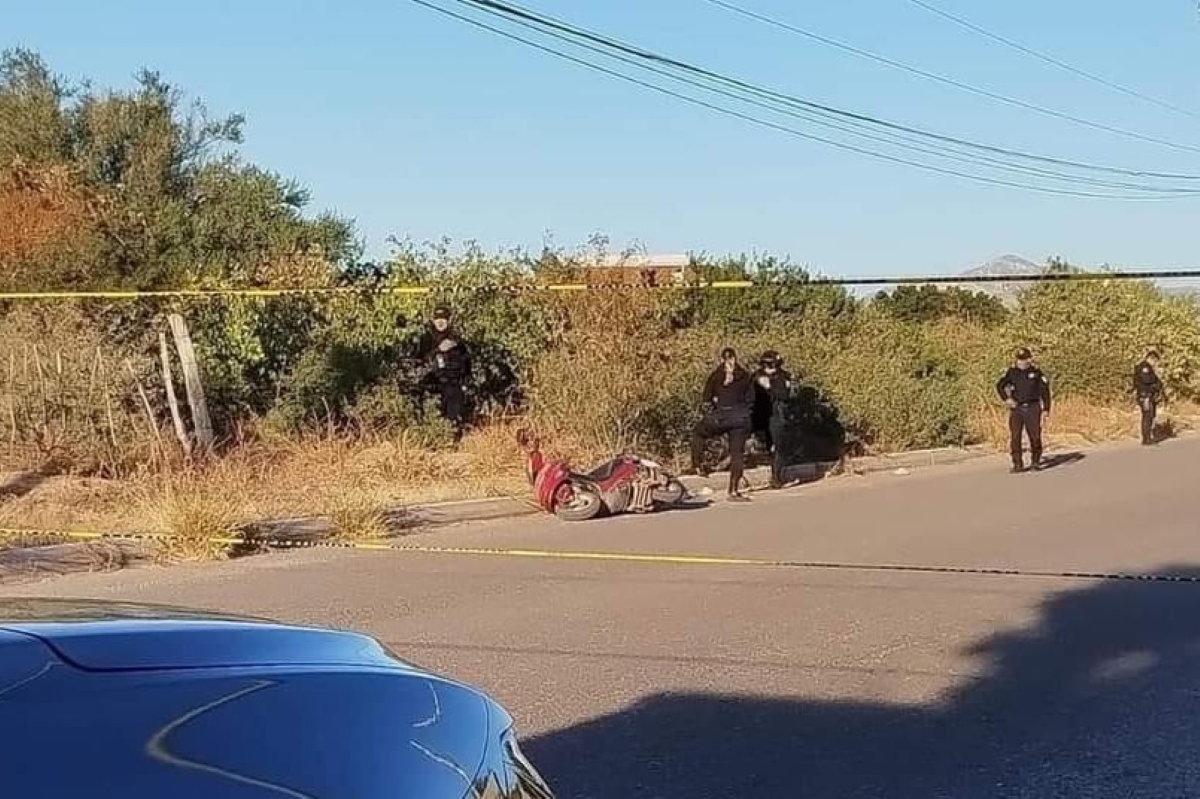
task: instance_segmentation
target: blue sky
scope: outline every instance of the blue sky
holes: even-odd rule
[[[773,251],[833,276],[954,272],[1003,252],[1015,252],[1037,260],[1059,253],[1078,263],[1165,267],[1195,266],[1200,199],[1142,203],[1041,196],[917,172],[749,126],[580,69],[442,18],[405,0],[224,0],[184,4],[130,0],[46,0],[5,8],[0,45],[33,47],[64,75],[122,87],[145,65],[221,112],[241,111],[248,117],[246,157],[309,185],[317,208],[331,208],[356,219],[372,254],[387,252],[386,237],[476,239],[487,247],[539,246],[548,232],[560,245],[580,244],[592,231],[607,233],[616,248],[637,241],[654,253]],[[698,0],[523,0],[525,4],[647,47],[816,100],[987,142],[1098,162],[1200,173],[1200,155],[1133,142],[997,104],[870,63],[732,15]],[[1139,103],[978,38],[902,0],[842,0],[838,3],[740,0],[738,4],[907,63],[1080,116],[1200,146],[1200,122]],[[1032,47],[1200,113],[1200,20],[1192,0],[1134,3],[1127,0],[935,0],[943,7]]]

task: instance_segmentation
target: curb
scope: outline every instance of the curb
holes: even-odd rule
[[[794,465],[785,469],[785,477],[789,484],[814,482],[827,476],[846,474],[861,475],[891,471],[897,469],[911,469],[962,463],[997,454],[986,447],[973,446],[962,448],[940,448],[908,451],[900,453]],[[705,478],[685,477],[680,479],[691,489],[708,489],[714,492],[725,490],[728,480],[728,472],[717,472]],[[770,467],[756,467],[745,471],[752,490],[760,489],[768,484],[770,476]]]
[[[386,539],[354,543],[331,541],[328,537],[331,526],[329,519],[317,516],[267,520],[247,525],[235,532],[243,538],[220,539],[223,544],[254,545],[256,552],[280,548],[337,547],[377,550],[410,550],[453,553],[506,554],[499,550],[464,550],[399,543],[409,531],[434,529],[456,523],[513,518],[541,513],[528,501],[514,496],[438,502],[390,512],[387,516],[396,533]],[[56,544],[43,543],[0,549],[0,584],[9,584],[74,573],[110,571],[143,564],[150,559],[162,534],[77,532],[10,528],[7,532],[34,541],[45,539],[84,539]],[[905,474],[907,470],[954,464],[1003,455],[985,447],[931,449],[841,461],[798,465],[788,470],[794,484],[816,481],[827,475],[861,475],[894,471]],[[694,491],[715,482],[723,488],[726,477],[717,474],[707,480],[687,479]],[[757,467],[748,474],[768,479],[769,468]],[[1184,430],[1176,438],[1196,438],[1200,431]],[[528,556],[550,556],[529,551],[506,553]],[[477,507],[474,512],[455,512]]]
[[[920,469],[964,463],[1003,454],[986,446],[975,445],[966,447],[934,448],[816,463],[797,464],[787,469],[786,476],[790,484],[803,484],[818,481],[828,476],[877,474],[901,469]],[[400,536],[461,523],[509,519],[538,515],[542,512],[526,497],[511,496],[442,501],[395,509],[387,513],[390,522]],[[322,516],[264,520],[246,526],[258,536],[268,539],[274,536],[318,540],[329,532],[329,521]],[[705,478],[680,477],[690,491],[704,491],[720,497],[727,486],[728,472],[717,472]],[[770,467],[756,467],[745,471],[752,490],[761,490],[769,484]],[[1176,437],[1188,438],[1194,431],[1182,430]]]

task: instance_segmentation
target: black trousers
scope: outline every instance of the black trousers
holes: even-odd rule
[[[727,435],[730,457],[730,469],[729,492],[735,492],[739,489],[744,473],[745,446],[751,429],[750,414],[733,411],[720,410],[703,418],[693,429],[691,445],[692,466],[698,470],[702,464],[705,444],[710,439]]]
[[[1143,444],[1154,444],[1154,427],[1157,411],[1157,399],[1153,397],[1142,397],[1138,400],[1141,413],[1141,435]]]
[[[787,463],[786,454],[784,450],[785,420],[773,414],[769,423],[769,430],[772,455],[772,483],[782,484]]]
[[[1040,462],[1043,453],[1042,432],[1042,407],[1040,403],[1021,404],[1010,410],[1010,451],[1013,464],[1019,467],[1023,465],[1023,434],[1027,434],[1032,461],[1035,465]]]
[[[439,380],[438,389],[440,397],[440,408],[442,416],[454,425],[456,438],[461,436],[466,414],[466,397],[465,388],[462,382],[457,380]]]

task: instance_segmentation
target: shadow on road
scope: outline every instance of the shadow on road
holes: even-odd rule
[[[40,472],[29,471],[18,474],[0,483],[0,499],[19,498],[31,492],[46,480],[46,475]]]
[[[564,799],[611,797],[754,797],[761,799],[860,797],[975,799],[982,797],[1180,797],[1200,795],[1200,584],[1108,582],[1055,595],[1043,604],[1041,622],[1031,629],[992,636],[965,653],[983,660],[985,673],[931,706],[683,693],[652,695],[625,711],[530,740],[526,748]],[[1169,573],[1200,578],[1200,570],[1170,569]]]
[[[1087,456],[1082,452],[1075,451],[1071,452],[1054,454],[1044,458],[1041,463],[1040,470],[1045,471],[1064,466],[1072,465],[1083,461]]]

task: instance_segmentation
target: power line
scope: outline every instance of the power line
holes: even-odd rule
[[[1014,41],[923,0],[907,0],[912,4],[979,35],[1067,72],[1125,95],[1196,120],[1200,120],[1200,114],[1166,101],[1125,86]]]
[[[1200,152],[1200,147],[1178,143],[1101,123],[992,91],[949,77],[921,69],[819,34],[724,0],[701,0],[707,3],[753,20],[890,67],[1008,105],[1101,131],[1178,150]]]
[[[1133,200],[1164,199],[1154,197],[1068,190],[988,177],[920,162],[819,136],[687,95],[597,64],[438,6],[426,0],[409,0],[416,4],[468,24],[522,44],[596,72],[607,75],[708,110],[802,139],[822,143],[839,149],[938,174],[952,176],[990,185],[1014,188],[1051,195],[1106,199]],[[1195,179],[1190,176],[1182,176],[1188,179]]]
[[[585,29],[539,14],[512,4],[485,0],[455,0],[460,4],[475,8],[526,27],[533,26],[540,33],[577,46],[595,50],[592,44],[613,50],[617,53],[605,52],[605,56],[628,62],[627,56],[683,71],[707,81],[713,81],[738,90],[790,104],[809,112],[882,128],[889,131],[916,135],[941,143],[975,149],[985,152],[1067,167],[1133,176],[1193,181],[1200,178],[1194,175],[1123,169],[1072,161],[1002,148],[948,136],[817,103],[801,98],[767,89],[621,42]],[[422,1],[421,4],[460,20],[529,45],[529,41]],[[533,45],[560,58],[565,54],[540,45]],[[701,87],[708,91],[720,91],[706,85]],[[673,79],[683,81],[681,77],[672,74]],[[567,60],[580,61],[571,55]],[[696,87],[695,81],[685,81]],[[754,102],[739,97],[742,102]],[[573,38],[564,40],[563,35]]]
[[[1182,180],[1199,180],[1200,176],[1188,174],[1170,173],[1115,168],[1034,154],[1018,150],[1002,148],[942,134],[831,106],[766,88],[654,52],[627,43],[531,10],[510,2],[500,2],[496,0],[454,0],[460,4],[478,8],[496,16],[534,25],[588,41],[642,59],[685,71],[708,80],[712,80],[763,96],[767,96],[814,111],[856,122],[921,136],[943,143],[951,143],[984,151],[1054,164],[1140,177],[1151,177]]]
[[[1173,194],[1193,194],[1196,190],[1151,188],[1134,184],[1094,179],[1033,167],[1015,165],[984,155],[966,157],[915,143],[913,138],[889,132],[885,135],[866,133],[840,122],[832,121],[806,109],[783,108],[746,98],[725,88],[717,88],[678,76],[657,66],[648,66],[621,54],[614,54],[589,43],[581,43],[551,34],[559,40],[691,86],[704,89],[742,102],[847,133],[853,136],[896,146],[944,159],[977,166],[982,163],[1018,173],[1049,178],[1065,182],[1098,187]],[[516,20],[515,24],[543,33],[542,29],[524,20]],[[768,100],[774,101],[773,97],[764,94]]]
[[[752,96],[766,99],[749,99],[718,80],[717,87],[667,71],[656,63],[647,65],[619,51],[615,54],[588,41],[579,42],[561,35],[562,31],[550,32],[526,19],[517,19],[510,22],[575,46],[690,86],[731,98],[740,102],[844,132],[860,138],[884,143],[947,160],[1035,176],[1072,184],[1179,196],[1197,194],[1197,189],[1165,188],[1090,178],[1036,167],[1013,164],[986,154],[964,155],[943,149],[938,150],[920,143],[913,136],[890,130],[883,133],[868,133],[847,124],[843,119],[819,110],[799,106],[787,96],[751,87],[744,89],[734,86],[737,91],[747,91]],[[1075,162],[1057,161],[1030,156],[1034,160],[1076,166]],[[784,108],[777,107],[778,97],[785,98]],[[985,152],[1009,152],[985,147]],[[504,16],[491,9],[486,9],[487,13]],[[945,140],[957,147],[959,140]],[[1102,170],[1124,174],[1125,170]]]

